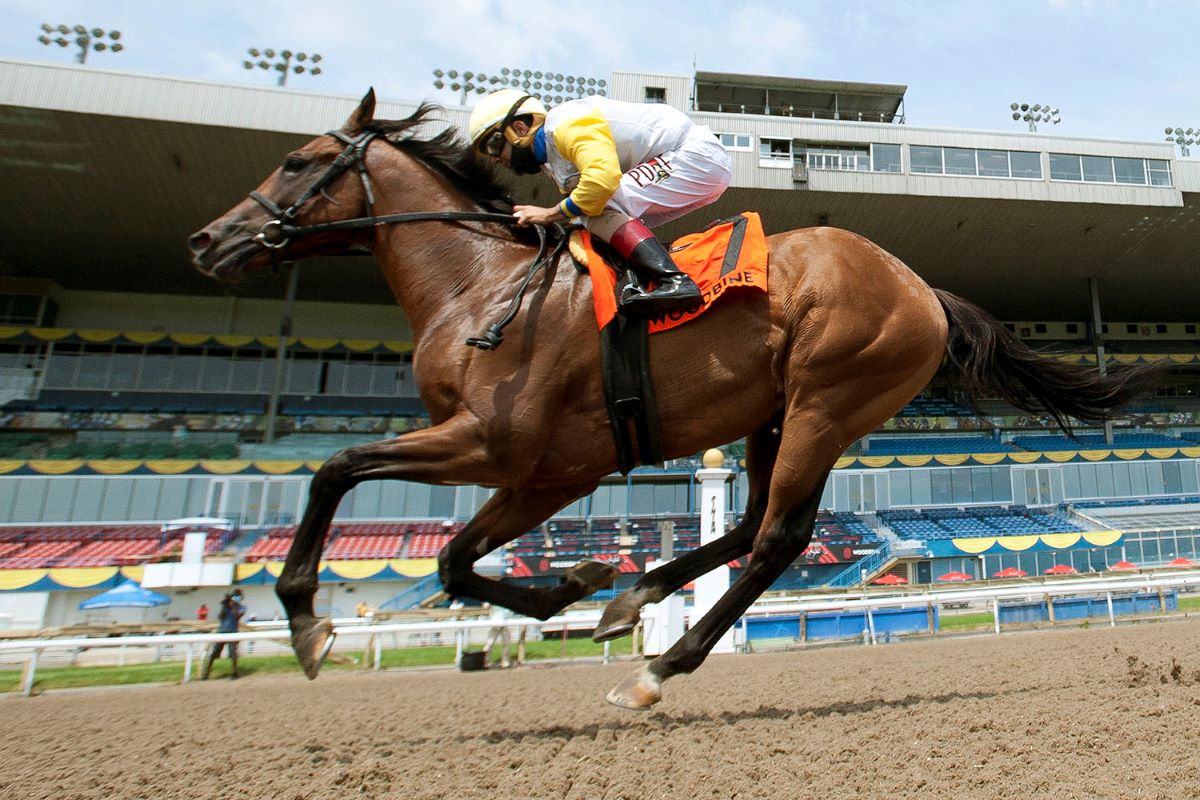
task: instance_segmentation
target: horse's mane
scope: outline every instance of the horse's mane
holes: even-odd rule
[[[494,171],[482,161],[458,135],[454,127],[448,127],[429,138],[421,138],[415,130],[444,109],[435,104],[424,101],[409,117],[398,120],[377,119],[367,124],[366,129],[377,132],[393,145],[425,164],[446,178],[455,187],[486,211],[508,214],[512,212],[513,204],[507,189],[498,179]]]

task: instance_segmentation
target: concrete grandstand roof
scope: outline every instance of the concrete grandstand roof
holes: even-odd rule
[[[211,295],[229,291],[192,271],[184,244],[187,236],[245,196],[294,147],[343,120],[359,98],[133,75],[88,68],[0,60],[0,167],[4,189],[0,196],[0,275],[51,279],[66,288]],[[932,284],[959,293],[1008,320],[1086,320],[1090,313],[1086,279],[1098,276],[1106,321],[1196,321],[1200,314],[1200,195],[1184,190],[1182,206],[1125,205],[736,187],[715,206],[660,231],[666,239],[746,208],[761,211],[769,233],[825,222],[859,232],[900,257]],[[391,296],[370,259],[316,259],[304,265],[300,287],[301,299],[389,303]],[[240,295],[279,297],[283,282],[265,276],[236,289]],[[517,185],[519,198],[549,204],[557,197],[548,183],[533,181]],[[404,116],[415,104],[381,102],[378,116]],[[465,120],[464,109],[449,109],[446,117],[457,124]]]

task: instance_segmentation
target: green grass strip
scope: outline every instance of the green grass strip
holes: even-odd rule
[[[35,690],[127,685],[146,683],[180,683],[185,663],[179,660],[121,666],[38,667],[35,678]],[[455,649],[452,645],[383,650],[381,664],[384,669],[412,667],[447,666],[453,665]],[[558,639],[526,642],[526,661],[565,658],[598,657],[603,655],[603,645],[584,638],[570,638],[564,643]],[[244,676],[288,673],[300,671],[295,659],[290,653],[265,656],[243,655],[239,660],[240,673]],[[339,671],[360,669],[360,665],[349,661],[351,657],[362,660],[363,652],[339,651],[322,667],[323,671]],[[0,670],[0,692],[20,691],[22,670]],[[231,667],[228,657],[221,657],[214,664],[211,678],[225,678],[230,675]],[[628,638],[613,643],[611,650],[612,655],[628,655],[632,650]],[[203,659],[198,653],[193,662],[193,680],[198,679]],[[493,650],[493,659],[499,659],[500,649],[498,644]],[[514,639],[510,654],[515,658],[516,644]]]

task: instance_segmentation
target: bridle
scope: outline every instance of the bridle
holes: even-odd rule
[[[286,208],[257,191],[251,191],[248,196],[273,215],[252,239],[271,252],[273,262],[287,261],[286,250],[293,239],[325,232],[365,228],[388,224],[428,221],[466,221],[514,224],[517,218],[509,214],[473,211],[442,211],[414,212],[374,215],[375,196],[364,158],[368,145],[381,135],[376,131],[363,131],[354,137],[334,129],[326,134],[347,145],[325,171]],[[363,186],[368,216],[307,225],[293,224],[302,206],[319,193],[325,196],[324,189],[352,167],[357,171]],[[482,336],[469,338],[466,344],[485,350],[496,350],[503,338],[502,331],[516,316],[529,283],[536,271],[558,256],[566,246],[566,236],[559,236],[552,251],[547,253],[548,238],[545,226],[538,225],[539,250],[502,320],[490,326]]]

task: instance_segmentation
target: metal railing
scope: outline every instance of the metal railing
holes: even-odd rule
[[[884,542],[878,549],[854,562],[831,579],[825,585],[832,588],[849,588],[863,583],[864,576],[869,576],[883,567],[885,563],[893,557],[892,548],[888,542]]]

